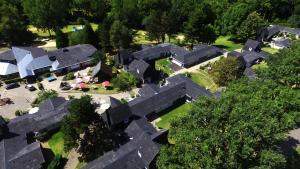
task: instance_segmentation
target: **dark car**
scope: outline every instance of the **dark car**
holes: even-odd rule
[[[24,87],[30,91],[35,91],[37,89],[33,86],[31,85],[27,85]]]
[[[60,89],[63,90],[70,90],[71,89],[71,85],[70,84],[66,82],[62,82],[60,85]]]
[[[5,87],[6,91],[7,90],[13,89],[19,87],[19,84],[17,83],[9,83],[11,84],[7,84]]]

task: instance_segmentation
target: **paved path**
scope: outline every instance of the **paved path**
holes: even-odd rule
[[[67,158],[68,158],[68,160],[65,166],[64,165],[64,169],[75,169],[79,162],[78,158],[79,156],[79,154],[73,149],[72,149]]]

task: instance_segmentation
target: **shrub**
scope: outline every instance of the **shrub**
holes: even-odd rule
[[[42,75],[44,78],[47,78],[51,76],[51,73],[49,72],[47,72]]]
[[[29,111],[16,110],[15,113],[16,116],[21,116],[29,113],[27,112]]]
[[[63,81],[66,81],[75,79],[74,73],[72,72],[70,72],[64,76]]]
[[[15,79],[10,79],[4,80],[4,83],[7,84],[19,82],[23,82],[23,79],[19,78],[13,78]]]
[[[112,83],[114,86],[115,87],[119,89],[121,91],[126,91],[130,90],[137,85],[137,79],[132,75],[126,72],[121,72],[117,77],[113,78]]]
[[[41,103],[46,100],[52,98],[57,97],[58,95],[58,93],[54,90],[43,90],[39,92],[37,98],[33,101],[31,105],[33,106],[31,107],[38,107],[40,104]]]
[[[37,86],[39,90],[44,90],[44,87],[42,83],[38,82],[37,81]]]
[[[63,159],[61,155],[56,155],[49,165],[48,165],[47,169],[56,169],[60,168],[62,163]]]

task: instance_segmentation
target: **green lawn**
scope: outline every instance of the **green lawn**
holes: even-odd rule
[[[230,40],[230,36],[221,36],[219,37],[218,37],[214,44],[215,45],[225,49],[229,51],[233,51],[237,49],[239,49],[243,47],[243,45],[239,43],[236,43]]]
[[[56,133],[48,140],[48,144],[51,149],[54,153],[56,155],[62,155],[63,157],[67,157],[68,153],[64,151],[64,141],[63,136],[64,136],[62,132],[58,132]]]
[[[171,69],[170,65],[171,67],[171,60],[170,62],[169,58],[164,58],[162,59],[156,60],[155,65],[156,70],[160,70],[165,73],[169,75],[170,75],[175,72]]]
[[[265,61],[264,63],[253,65],[252,68],[254,70],[263,69],[267,69],[268,67],[267,63]]]
[[[49,35],[48,31],[39,30],[35,27],[32,24],[31,26],[30,24],[29,29],[32,33],[36,33],[38,36],[43,37],[49,37]],[[61,30],[65,33],[67,33],[71,32],[74,27],[77,27],[81,25],[69,25],[65,27]],[[96,29],[100,26],[98,24],[92,23],[91,22],[91,27],[92,25],[93,30],[98,30]],[[50,31],[51,35],[55,35],[55,32],[54,31]]]
[[[134,38],[134,43],[140,45],[145,44],[149,45],[150,44],[155,44],[158,42],[155,40],[149,40],[148,36],[147,35],[147,31],[141,30],[135,30],[136,32]],[[185,38],[183,34],[178,34],[176,35],[171,37],[170,40],[171,43],[183,43],[183,42]],[[169,38],[166,34],[165,38],[165,42],[169,42]]]
[[[156,126],[160,128],[169,129],[170,127],[170,123],[173,119],[182,117],[186,115],[191,109],[192,105],[190,103],[186,103],[177,107],[172,110],[170,110],[164,115],[160,117],[161,120],[156,123]]]
[[[212,92],[216,92],[218,89],[218,85],[214,82],[212,78],[206,71],[202,70],[198,70],[198,72],[196,73],[191,73],[191,77],[192,81],[199,85],[207,88]]]
[[[88,90],[84,91],[80,90],[72,90],[68,92],[71,93],[83,93],[98,94],[107,94],[105,95],[112,94],[116,94],[120,92],[115,88],[111,89],[113,90],[108,90],[104,89],[102,85],[100,84],[88,84],[87,87]],[[97,89],[93,89],[90,87],[94,86],[98,88]]]
[[[272,54],[275,54],[279,52],[279,49],[275,49],[270,47],[263,47],[262,50]]]
[[[76,167],[76,169],[80,169],[86,166],[88,164],[85,162],[79,162]]]

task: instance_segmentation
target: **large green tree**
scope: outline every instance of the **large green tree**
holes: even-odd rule
[[[54,29],[58,27],[60,28],[66,25],[67,23],[67,16],[70,9],[69,6],[70,1],[68,0],[23,0],[23,5],[25,13],[28,17],[31,23],[32,24],[39,29],[48,30],[48,31],[50,35],[50,30],[56,30]]]
[[[242,76],[242,65],[240,60],[234,57],[230,57],[226,58],[222,58],[211,65],[211,69],[210,73],[212,76],[215,82],[220,86],[226,86],[231,82],[235,80],[236,80]]]
[[[287,87],[281,86],[272,81],[254,81],[243,79],[229,86],[219,99],[209,98],[201,98],[194,104],[192,109],[187,116],[173,121],[169,133],[169,138],[174,144],[163,147],[158,158],[157,164],[158,168],[176,168],[229,169],[249,169],[266,168],[271,169],[280,168],[284,168],[286,164],[286,159],[278,147],[278,144],[286,138],[287,131],[295,127],[300,121],[300,109],[299,105],[300,99],[300,93]]]
[[[68,35],[65,33],[64,34],[60,28],[58,28],[55,30],[56,40],[56,46],[58,49],[61,48],[67,47],[69,43]]]
[[[4,2],[0,2],[0,37],[1,35],[0,41],[2,41],[8,44],[8,46],[17,45],[24,45],[28,44],[32,42],[34,38],[34,35],[30,32],[28,30],[27,23],[25,22],[25,18],[23,17],[22,10],[20,9],[14,4],[10,2],[2,1]]]
[[[112,79],[112,84],[113,82],[114,87],[118,88],[121,91],[126,91],[130,90],[137,85],[137,80],[134,76],[127,72],[121,72],[118,76]]]
[[[121,21],[118,20],[114,21],[114,22],[111,27],[110,34],[110,42],[112,46],[116,49],[125,48],[125,49],[130,47],[131,44],[133,39],[133,35],[132,31],[125,26]]]
[[[215,19],[215,14],[212,9],[212,5],[211,7],[208,3],[202,3],[198,5],[197,5],[194,10],[190,15],[188,20],[185,24],[184,29],[185,34],[187,38],[192,44],[197,43],[211,43],[215,41],[216,37],[215,31],[212,25],[214,23]]]
[[[299,89],[300,87],[300,67],[299,69],[300,61],[300,42],[296,41],[292,43],[292,45],[291,49],[286,49],[281,51],[281,52],[274,55],[268,60],[267,61],[268,68],[266,69],[260,69],[258,72],[259,76],[263,78],[273,79],[282,84],[287,85],[291,87]]]
[[[258,35],[260,29],[265,27],[267,26],[267,22],[256,12],[254,12],[250,14],[249,15],[241,24],[236,34],[237,39],[239,39],[243,41],[245,41],[248,39],[256,39]]]
[[[69,43],[70,45],[85,44],[90,44],[96,47],[97,49],[99,46],[99,42],[97,34],[94,31],[91,26],[91,24],[87,21],[85,21],[85,24],[83,29],[76,32],[71,33],[69,37]]]
[[[112,133],[107,127],[101,116],[95,112],[95,106],[93,102],[91,97],[86,95],[78,99],[73,99],[69,108],[69,115],[66,116],[63,121],[61,130],[64,134],[64,140],[65,142],[64,147],[67,151],[73,148],[77,149],[81,156],[80,159],[82,160],[89,161],[94,159],[98,157],[107,151],[111,150],[113,144],[112,139]]]

